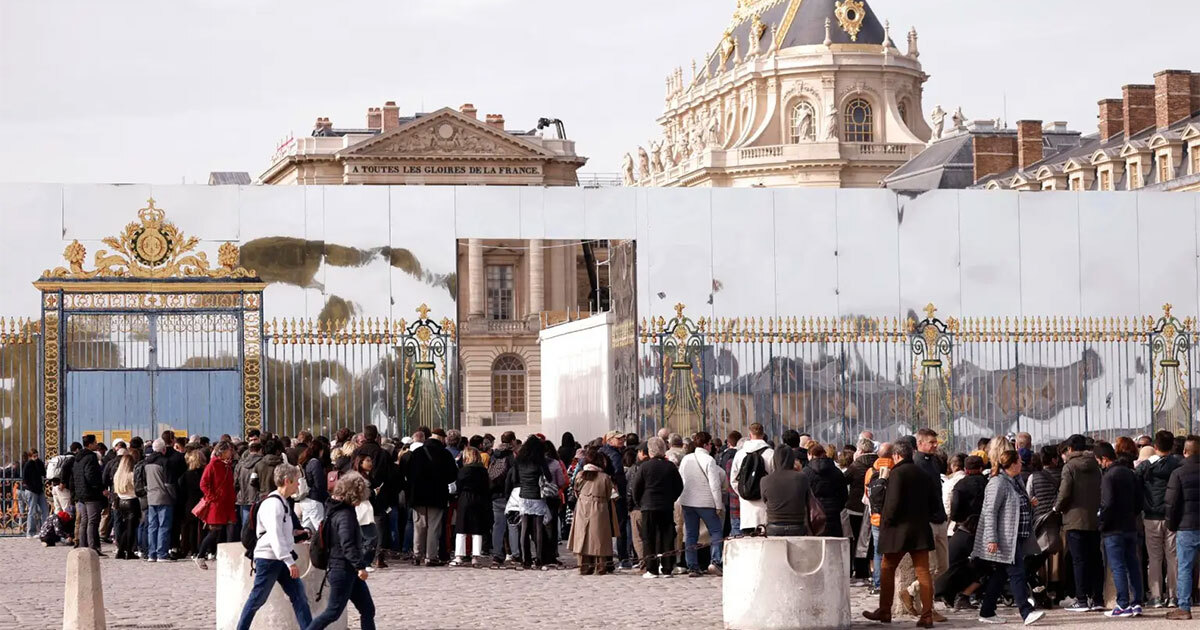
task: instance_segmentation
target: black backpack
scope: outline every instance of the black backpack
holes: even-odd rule
[[[742,461],[736,481],[736,487],[737,493],[741,499],[755,501],[761,499],[760,481],[767,473],[765,460],[761,454],[767,447],[765,446],[756,451],[747,451]]]
[[[330,553],[327,536],[326,527],[329,519],[327,518],[321,522],[315,536],[310,543],[310,560],[313,567],[322,570],[327,570],[329,565]]]
[[[869,495],[869,505],[871,514],[882,514],[885,501],[887,486],[887,479],[882,477],[879,470],[875,470],[875,473],[866,487]]]
[[[490,489],[493,494],[503,494],[507,475],[512,455],[501,457],[493,454],[489,462],[487,469]]]
[[[261,499],[251,506],[248,520],[243,526],[241,534],[241,542],[245,550],[245,554],[247,558],[253,559],[253,554],[258,541],[257,522],[259,510],[263,503],[273,497],[278,499],[284,506],[286,511],[289,509],[286,502],[282,497],[276,494],[271,494]]]

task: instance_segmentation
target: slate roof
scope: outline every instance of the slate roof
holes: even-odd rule
[[[780,29],[792,5],[798,5],[796,12],[782,40],[780,48],[823,44],[825,39],[825,18],[831,19],[830,35],[833,44],[869,44],[882,45],[885,38],[885,30],[881,22],[867,2],[863,1],[865,16],[855,41],[841,28],[835,14],[836,0],[782,0],[767,5],[758,16],[767,28],[763,34],[762,50],[767,50],[773,29]],[[750,41],[754,24],[753,17],[747,17],[735,26],[731,33],[737,44],[738,55],[743,57],[754,47]],[[715,74],[720,66],[721,42],[719,41],[705,62],[709,72]],[[735,60],[732,54],[725,64],[727,70],[733,67]]]
[[[968,132],[955,134],[941,138],[883,179],[884,187],[895,190],[920,191],[939,189],[955,189],[966,188],[972,184],[974,175],[972,134]]]
[[[248,172],[210,172],[208,185],[250,185],[252,181]]]

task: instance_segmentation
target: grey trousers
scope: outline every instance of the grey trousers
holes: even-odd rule
[[[1151,598],[1162,599],[1176,595],[1177,571],[1176,534],[1168,529],[1165,520],[1148,520],[1144,520],[1145,539],[1148,567],[1147,590]],[[1167,579],[1165,587],[1163,581],[1163,564],[1165,559],[1167,567]]]
[[[439,544],[442,532],[442,524],[445,512],[444,508],[426,507],[413,507],[413,514],[414,531],[413,536],[413,554],[415,558],[423,558],[430,561],[436,561],[438,558]]]
[[[99,533],[101,513],[104,506],[103,502],[97,501],[77,502],[77,517],[79,521],[79,539],[77,543],[80,548],[89,547],[100,552],[100,540]]]

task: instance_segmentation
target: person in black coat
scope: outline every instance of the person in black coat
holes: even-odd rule
[[[31,449],[28,454],[28,458],[23,464],[21,470],[21,494],[27,506],[26,529],[26,535],[31,538],[37,535],[41,525],[41,521],[45,518],[47,511],[47,504],[45,498],[46,467],[39,457],[38,449]]]
[[[407,481],[406,492],[409,506],[413,509],[413,561],[417,566],[424,560],[427,566],[442,566],[439,557],[439,546],[445,514],[449,500],[449,485],[457,480],[458,469],[453,457],[435,434],[426,439],[421,447],[406,454],[403,475]]]
[[[1196,578],[1196,566],[1194,559],[1200,549],[1200,437],[1191,434],[1185,441],[1182,465],[1173,472],[1169,480],[1165,496],[1165,511],[1168,529],[1176,533],[1176,546],[1179,565],[1177,587],[1178,609],[1167,614],[1169,620],[1191,620],[1192,587]]]
[[[388,509],[398,509],[400,488],[397,481],[393,454],[381,445],[379,430],[375,425],[367,425],[363,432],[363,443],[354,451],[354,457],[370,456],[374,465],[368,482],[374,493],[371,499],[375,524],[379,537],[376,547],[378,554],[377,567],[382,568],[387,566],[384,560],[384,551],[392,546],[390,519],[387,514]]]
[[[357,472],[348,472],[340,477],[326,506],[326,515],[322,530],[329,555],[327,578],[329,588],[326,609],[309,623],[308,630],[323,630],[342,616],[348,601],[353,602],[360,615],[362,628],[374,630],[375,606],[366,582],[369,576],[366,569],[372,559],[362,555],[361,531],[356,516],[355,507],[367,499],[368,490],[367,481]]]
[[[808,465],[803,469],[808,478],[811,491],[821,505],[825,515],[825,527],[823,535],[829,537],[841,537],[845,535],[842,530],[841,513],[846,504],[848,496],[848,488],[845,475],[837,468],[833,460],[829,458],[823,445],[814,442],[808,449]]]
[[[1101,480],[1101,500],[1099,516],[1100,528],[1104,548],[1117,593],[1117,608],[1112,615],[1130,609],[1140,614],[1144,595],[1138,552],[1137,518],[1144,506],[1143,487],[1132,468],[1132,461],[1123,455],[1118,457],[1112,445],[1106,442],[1097,442],[1094,451],[1105,471]]]
[[[770,536],[806,536],[811,534],[811,516],[808,510],[808,502],[810,494],[810,475],[795,469],[797,451],[784,444],[774,450],[773,459],[774,471],[762,478],[760,482],[761,497],[767,508],[766,534]]]
[[[975,567],[971,557],[974,546],[975,533],[982,511],[988,478],[983,475],[983,459],[978,456],[970,456],[965,459],[964,466],[965,475],[954,486],[951,496],[951,508],[949,519],[955,523],[955,531],[949,540],[948,549],[949,558],[948,569],[935,581],[935,594],[949,605],[959,610],[970,608],[968,598],[981,586],[976,577],[981,573]]]
[[[863,611],[863,616],[869,620],[890,622],[894,594],[896,569],[904,555],[908,554],[912,559],[920,586],[921,614],[917,626],[933,628],[933,588],[928,553],[935,547],[931,524],[945,522],[944,510],[937,487],[928,474],[913,463],[914,448],[908,441],[900,440],[893,445],[893,456],[897,463],[889,472],[888,488],[882,513],[879,546],[883,556],[879,607],[874,611]]]
[[[95,435],[90,434],[83,437],[83,449],[76,454],[72,471],[72,483],[73,499],[76,503],[76,511],[79,522],[78,528],[80,537],[77,541],[78,547],[89,547],[100,553],[99,522],[104,503],[102,471],[96,449],[98,448]]]
[[[541,440],[535,435],[530,435],[521,447],[509,468],[505,486],[505,496],[511,496],[513,490],[517,488],[521,506],[521,517],[519,531],[519,543],[522,566],[529,568],[536,562],[540,565],[544,556],[543,544],[549,509],[541,492],[541,479],[551,479],[545,460],[545,449]],[[620,460],[616,465],[623,470]]]
[[[492,524],[491,493],[487,469],[483,466],[480,454],[476,448],[468,446],[462,453],[462,467],[458,471],[456,486],[458,493],[457,509],[455,513],[455,557],[450,565],[457,566],[464,564],[468,558],[467,541],[470,537],[470,554],[473,564],[478,564],[483,556],[483,536],[490,532]]]
[[[631,503],[640,509],[642,542],[646,558],[645,567],[647,575],[672,575],[675,557],[671,554],[660,559],[653,556],[672,550],[676,537],[674,518],[674,504],[683,492],[683,480],[676,466],[666,459],[667,444],[660,438],[652,437],[647,442],[647,459],[638,465],[637,473],[631,478],[629,493]]]
[[[1174,537],[1166,527],[1165,495],[1169,480],[1175,469],[1182,465],[1182,458],[1173,454],[1174,436],[1168,431],[1159,431],[1154,438],[1154,455],[1140,463],[1135,471],[1144,490],[1144,525],[1147,562],[1147,590],[1151,593],[1146,607],[1163,607],[1174,593],[1177,580],[1177,567]],[[1168,579],[1164,587],[1163,575],[1164,563],[1167,568]]]

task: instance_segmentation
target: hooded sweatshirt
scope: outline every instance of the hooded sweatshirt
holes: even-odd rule
[[[767,512],[766,525],[799,525],[808,526],[808,502],[810,491],[810,481],[808,475],[794,469],[795,451],[786,445],[774,450],[772,461],[775,470],[760,480],[760,488]]]

